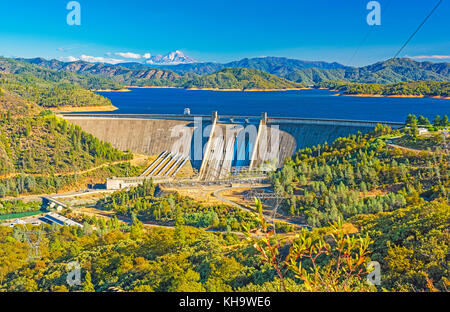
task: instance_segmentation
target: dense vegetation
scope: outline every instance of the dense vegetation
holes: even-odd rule
[[[191,80],[182,85],[186,88],[202,88],[225,89],[238,89],[242,90],[261,89],[284,89],[305,87],[305,85],[295,83],[279,77],[265,73],[265,72],[253,69],[239,68],[226,68],[213,74],[195,77]]]
[[[41,209],[41,205],[39,202],[35,201],[30,202],[26,203],[20,200],[12,200],[10,201],[1,201],[0,204],[0,216],[15,213],[20,213],[33,211],[37,211]]]
[[[75,126],[52,115],[31,117],[16,119],[10,118],[6,115],[2,115],[0,119],[0,158],[0,175],[18,172],[36,174],[65,173],[75,171],[82,171],[104,163],[131,159],[132,155],[124,153],[112,148],[110,144],[103,142],[81,130],[80,126]]]
[[[391,128],[379,125],[376,129],[375,133],[366,135],[354,135],[347,138],[341,138],[329,145],[318,146],[301,150],[285,163],[283,168],[272,176],[275,190],[286,195],[288,199],[283,211],[289,215],[297,215],[305,217],[310,225],[318,227],[340,219],[345,219],[358,214],[362,214],[393,211],[419,202],[421,197],[431,200],[446,197],[450,183],[448,161],[444,153],[414,152],[391,148],[378,136],[391,134]]]
[[[450,82],[422,81],[404,82],[382,85],[384,84],[376,84],[372,83],[368,84],[360,83],[351,83],[340,81],[331,81],[318,84],[319,87],[324,87],[341,91],[344,94],[350,94],[355,95],[359,94],[382,95],[388,96],[389,95],[396,95],[400,96],[404,95],[411,96],[433,96],[450,97]]]
[[[121,85],[103,77],[99,77],[98,75],[83,74],[79,74],[67,71],[60,71],[44,67],[29,63],[23,60],[17,60],[8,58],[0,57],[0,76],[4,77],[10,75],[15,75],[24,76],[28,78],[32,77],[37,79],[37,81],[45,81],[46,83],[65,84],[72,84],[82,88],[91,90],[104,89],[121,89]]]
[[[75,171],[70,173],[58,174],[51,173],[39,175],[19,173],[20,174],[8,175],[0,178],[0,198],[7,196],[16,196],[30,194],[48,194],[57,193],[61,191],[69,192],[75,190],[85,189],[88,184],[93,184],[104,183],[106,179],[115,176],[136,176],[144,169],[140,167],[131,166],[129,162],[114,164],[109,164],[96,168],[92,168],[88,171],[84,172]]]
[[[0,226],[0,290],[7,291],[364,291],[448,291],[450,258],[448,259],[450,240],[448,229],[450,222],[448,159],[436,146],[434,153],[409,151],[388,147],[383,140],[401,135],[412,138],[416,135],[412,129],[417,121],[409,115],[405,134],[379,124],[373,133],[342,138],[331,144],[301,150],[273,176],[274,189],[287,197],[287,204],[282,210],[287,214],[304,214],[310,224],[316,226],[310,231],[300,231],[295,238],[271,231],[263,217],[224,206],[207,207],[175,194],[161,194],[151,182],[129,190],[120,191],[99,201],[97,208],[118,212],[117,217],[91,217],[68,211],[67,216],[83,224],[83,228],[44,226],[39,259],[28,259],[28,248],[22,227],[17,226],[13,229]],[[371,286],[366,283],[366,265],[371,259],[381,264],[381,285]],[[77,261],[81,268],[81,284],[69,286],[66,280],[68,262]],[[255,227],[260,229],[258,236],[248,232],[248,240],[239,239],[231,230],[243,232]],[[172,225],[174,229],[143,226],[148,221],[157,224]],[[185,226],[189,224],[201,228],[228,230],[223,233],[210,232]],[[255,211],[261,211],[261,204],[257,200]],[[327,224],[336,221],[331,227]]]
[[[450,277],[449,273],[450,263],[449,255],[450,239],[449,227],[450,221],[450,206],[445,197],[438,200],[429,201],[421,200],[404,208],[395,211],[379,213],[375,215],[359,215],[350,220],[364,234],[368,234],[373,241],[371,259],[380,262],[382,270],[382,287],[388,290],[411,291],[450,291]]]
[[[119,151],[111,147],[110,143],[105,143],[85,132],[78,126],[72,125],[51,114],[43,114],[26,117],[14,117],[9,114],[0,114],[0,197],[28,193],[47,193],[54,192],[89,177],[105,178],[108,174],[117,173],[124,174],[127,170],[131,174],[136,174],[139,168],[134,168],[125,163],[132,158],[132,154]],[[125,162],[114,166],[107,167],[105,166],[117,162]]]
[[[253,214],[246,212],[234,207],[222,205],[214,206],[205,206],[196,202],[191,199],[186,197],[182,197],[178,194],[169,194],[159,197],[155,196],[155,187],[151,181],[148,181],[142,185],[128,190],[119,191],[108,197],[99,201],[96,205],[98,209],[109,210],[131,219],[134,215],[142,221],[153,221],[160,224],[173,225],[181,218],[184,224],[196,227],[224,231],[242,231],[246,228],[255,228],[258,223],[257,218]]]
[[[219,291],[372,291],[376,290],[401,291],[446,291],[449,286],[448,265],[450,208],[447,203],[432,201],[392,212],[362,215],[351,220],[361,234],[350,234],[341,226],[326,227],[310,232],[301,232],[293,242],[269,235],[267,239],[252,238],[248,241],[239,239],[233,234],[212,233],[194,229],[178,223],[175,229],[153,228],[147,231],[135,217],[131,225],[126,225],[115,219],[101,219],[94,217],[84,217],[83,228],[44,226],[39,259],[28,259],[28,247],[21,228],[0,227],[0,291]],[[382,269],[382,281],[379,287],[370,286],[364,281],[367,272],[364,268],[370,259],[380,262]],[[69,286],[66,280],[68,274],[67,265],[73,261],[79,262],[81,269],[81,284]],[[338,258],[343,260],[339,266]]]
[[[16,60],[4,58],[0,58],[0,103],[5,101],[0,108],[19,112],[23,114],[28,114],[27,110],[18,111],[16,107],[26,107],[22,102],[31,103],[40,107],[51,108],[66,106],[82,107],[85,106],[100,106],[111,105],[111,101],[89,90],[96,89],[119,89],[120,85],[107,79],[90,75],[82,75],[66,72],[60,72],[48,69]],[[6,93],[7,98],[2,95]]]
[[[8,75],[0,79],[0,88],[4,89],[19,96],[29,102],[35,103],[41,107],[48,108],[53,108],[67,106],[79,107],[90,106],[106,106],[111,105],[110,100],[98,94],[78,86],[74,84],[61,82],[57,83],[49,82],[39,78],[29,75]]]

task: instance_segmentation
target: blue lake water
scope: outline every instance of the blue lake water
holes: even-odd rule
[[[422,115],[432,120],[436,114],[443,115],[450,115],[450,100],[427,98],[356,97],[336,96],[337,92],[316,89],[287,91],[249,92],[235,91],[212,91],[156,88],[154,89],[134,89],[130,92],[98,92],[102,95],[110,99],[115,106],[119,108],[115,113],[134,114],[182,114],[185,108],[189,108],[192,114],[210,115],[212,111],[218,111],[219,115],[227,115],[258,116],[263,112],[267,112],[269,116],[282,117],[321,118],[386,121],[404,121],[408,114]]]

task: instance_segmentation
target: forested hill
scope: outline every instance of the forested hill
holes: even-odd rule
[[[33,64],[64,72],[93,75],[109,79],[121,84],[133,86],[175,86],[189,88],[237,89],[275,89],[298,88],[305,85],[295,83],[274,75],[269,74],[260,70],[253,69],[231,68],[224,68],[207,75],[201,75],[190,73],[185,73],[179,74],[167,69],[153,68],[135,63],[128,64],[129,69],[126,64],[117,65],[103,64],[93,64],[81,61],[67,63],[55,60],[48,61],[41,58],[34,59],[22,60]]]
[[[87,106],[112,105],[108,99],[85,88],[101,86],[103,80],[96,77],[90,77],[77,74],[60,72],[13,60],[2,58],[0,68],[0,197],[31,193],[36,194],[53,193],[67,187],[73,187],[78,183],[94,179],[102,179],[106,176],[123,174],[127,165],[127,172],[134,172],[126,163],[134,156],[115,149],[109,144],[101,141],[77,127],[69,124],[65,121],[58,118],[44,108],[52,108],[62,106]],[[105,80],[111,87],[115,84]],[[111,162],[117,162],[117,164],[107,165]]]
[[[16,116],[1,112],[0,117],[0,197],[29,193],[37,194],[58,192],[61,188],[75,185],[83,179],[82,172],[86,170],[92,170],[85,178],[91,179],[100,172],[112,174],[125,174],[111,171],[109,170],[119,170],[113,166],[105,166],[111,162],[125,162],[131,159],[132,155],[113,148],[109,143],[105,143],[85,132],[79,127],[70,124],[45,111],[33,116]],[[94,167],[99,167],[98,171],[94,171]]]
[[[61,71],[57,68],[53,68],[39,64],[33,64],[33,62],[26,62],[23,60],[17,60],[9,58],[0,57],[0,77],[4,77],[12,74],[14,75],[31,76],[35,78],[43,80],[47,83],[72,84],[82,88],[93,90],[100,89],[119,89],[123,86],[111,80],[103,78],[97,75],[89,75],[89,73],[84,73],[80,75],[74,72],[65,71]]]
[[[211,62],[203,63],[182,64],[170,66],[161,66],[160,68],[168,69],[181,74],[187,73],[206,74],[210,74],[215,72],[224,68],[249,68],[261,70],[281,77],[284,77],[297,70],[301,70],[309,68],[331,69],[344,68],[351,68],[335,62],[331,63],[320,61],[306,61],[293,59],[289,59],[284,57],[260,57],[258,58],[245,58],[241,60],[225,63],[215,63]],[[122,64],[120,65],[127,66],[126,64]]]
[[[72,62],[69,63],[56,60],[46,60],[42,58],[37,58],[33,59],[21,59],[21,61],[36,65],[61,72],[86,75],[98,77],[117,84],[135,86],[177,86],[185,82],[187,78],[172,71],[149,67],[144,65],[127,68],[119,65],[115,65],[99,63],[91,63],[82,61]],[[102,88],[94,88],[98,89]]]
[[[427,96],[450,97],[450,82],[420,81],[406,82],[402,82],[391,84],[376,84],[350,83],[339,81],[333,81],[329,82],[321,82],[318,86],[337,90],[341,91],[344,95],[356,95],[360,94],[369,95],[400,96]]]
[[[226,68],[209,75],[199,76],[195,77],[184,84],[183,87],[188,88],[201,88],[224,89],[256,90],[257,89],[288,89],[305,87],[307,85],[292,82],[274,75],[268,74],[260,70],[243,68]]]
[[[35,104],[26,100],[18,95],[7,90],[0,88],[0,113],[8,114],[11,116],[24,116],[31,115],[38,112],[39,110],[38,106]]]
[[[324,81],[331,80],[337,80],[349,82],[368,83],[377,83],[384,84],[411,81],[450,81],[450,63],[417,62],[407,58],[399,58],[375,63],[371,65],[358,68],[345,68],[329,69],[311,68],[295,71],[286,75],[285,78],[293,81],[313,84]]]
[[[27,110],[38,106],[46,108],[54,108],[64,106],[80,107],[91,106],[111,106],[111,102],[106,98],[91,91],[88,89],[117,89],[122,87],[119,84],[104,78],[93,76],[89,76],[53,70],[11,59],[4,58],[0,58],[0,87],[3,95],[0,100],[0,111],[9,111],[14,114],[20,113],[23,115],[27,115]]]

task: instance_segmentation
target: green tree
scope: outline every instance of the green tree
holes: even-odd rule
[[[178,212],[176,216],[175,223],[174,240],[176,245],[180,248],[184,245],[186,237],[186,233],[185,231],[184,224],[185,224],[183,216],[181,212]]]
[[[95,290],[91,280],[91,275],[89,271],[87,269],[85,276],[85,281],[83,282],[83,286],[82,291],[85,292],[95,292]]]
[[[436,115],[433,121],[433,125],[436,127],[437,127],[441,126],[441,122],[442,122],[440,115]]]
[[[429,119],[423,116],[421,114],[418,119],[418,124],[421,125],[426,126],[430,126],[431,124],[429,120],[427,120]]]

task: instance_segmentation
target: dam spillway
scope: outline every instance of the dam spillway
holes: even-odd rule
[[[299,149],[325,143],[332,143],[335,139],[358,133],[367,133],[373,130],[377,123],[386,124],[394,128],[402,127],[404,123],[367,121],[269,117],[264,113],[260,116],[219,116],[216,111],[211,116],[199,115],[172,115],[108,114],[64,114],[60,115],[69,122],[80,127],[85,131],[121,150],[153,156],[160,155],[165,152],[170,152],[178,157],[188,159],[193,167],[199,172],[199,178],[206,181],[226,178],[234,168],[257,168],[269,162],[280,168],[284,159],[291,156]]]

